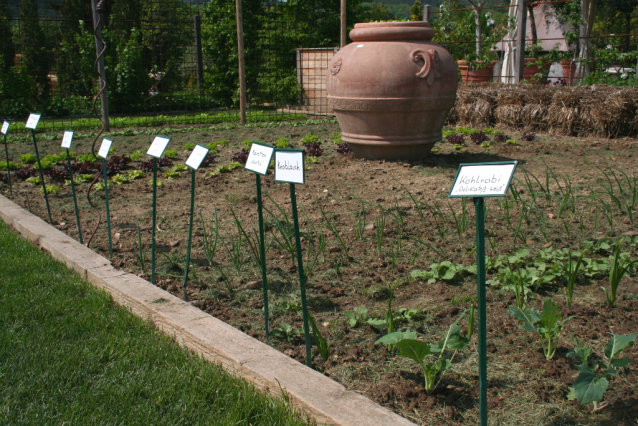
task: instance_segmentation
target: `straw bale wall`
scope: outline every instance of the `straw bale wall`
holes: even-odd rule
[[[611,138],[630,136],[634,137],[638,136],[638,88],[600,85],[586,86],[547,86],[526,84],[510,85],[490,83],[486,84],[461,84],[458,90],[456,103],[448,118],[448,124],[475,127],[485,127],[490,126],[528,131],[539,131],[558,135],[581,136],[593,136]]]

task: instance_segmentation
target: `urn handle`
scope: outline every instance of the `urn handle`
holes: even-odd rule
[[[434,82],[435,78],[440,77],[439,66],[440,58],[437,50],[429,49],[426,51],[418,49],[414,51],[410,54],[411,60],[417,64],[423,64],[420,69],[416,74],[417,77],[426,79],[426,83],[431,87]]]

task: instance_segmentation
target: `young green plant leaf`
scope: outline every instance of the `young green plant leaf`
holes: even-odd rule
[[[614,362],[619,354],[634,343],[637,336],[638,338],[638,333],[627,336],[612,334],[612,339],[608,343],[605,348],[605,356],[610,360],[610,364]],[[623,367],[627,364],[624,364]]]
[[[605,348],[605,352],[608,362],[606,366],[602,361],[596,361],[590,366],[587,361],[591,353],[591,349],[583,346],[581,342],[577,341],[578,345],[573,351],[567,354],[569,356],[577,356],[583,363],[577,366],[579,372],[579,376],[573,384],[568,395],[568,400],[577,399],[581,404],[585,405],[590,403],[594,404],[592,412],[600,410],[609,404],[608,402],[601,403],[604,394],[609,386],[609,379],[617,374],[617,369],[625,367],[631,362],[631,358],[615,358],[622,352],[633,344],[638,334],[638,333],[627,336],[612,334],[612,337]],[[604,371],[602,375],[597,374],[598,371]]]
[[[324,362],[328,360],[330,349],[330,345],[325,339],[316,325],[314,320],[312,316],[308,314],[308,319],[312,328],[313,334],[315,341],[315,343]]]
[[[385,335],[375,341],[375,345],[381,343],[388,345],[393,345],[402,340],[407,339],[417,339],[418,336],[416,332],[410,331],[396,331]]]
[[[609,386],[608,380],[604,377],[598,377],[594,372],[589,370],[585,371],[581,371],[577,379],[573,384],[573,392],[571,392],[572,398],[570,399],[576,398],[580,403],[584,405],[595,402],[601,401],[604,393],[605,393]]]
[[[513,305],[507,313],[523,323],[519,327],[525,331],[536,333],[543,347],[546,359],[552,359],[556,351],[559,337],[565,323],[570,320],[573,316],[561,320],[561,315],[558,311],[558,306],[549,299],[544,302],[542,315],[534,307],[524,311]]]

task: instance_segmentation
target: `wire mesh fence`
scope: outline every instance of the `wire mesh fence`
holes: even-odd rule
[[[239,120],[239,78],[235,0],[95,0],[103,26],[102,37],[106,43],[104,57],[109,109],[113,126],[160,124],[212,124]],[[99,115],[98,76],[95,68],[96,48],[92,2],[79,0],[0,0],[0,117],[22,120],[31,112],[42,112],[44,117],[70,123]],[[331,115],[325,94],[326,71],[330,60],[338,49],[340,32],[340,0],[243,0],[243,32],[245,43],[248,121],[271,121]],[[489,6],[474,8],[441,8],[431,12],[431,21],[437,32],[434,41],[444,44],[457,60],[470,59],[465,81],[481,66],[482,57],[473,53],[476,48],[474,13],[482,13],[482,48],[486,56],[502,57],[497,44],[505,37],[511,5]],[[593,34],[580,38],[573,25],[568,31],[574,45],[586,38],[606,61],[617,65],[619,75],[633,65],[638,37],[632,26],[626,34]],[[382,19],[358,2],[348,2],[348,28],[359,22]],[[540,49],[527,73],[529,78],[550,72],[540,56],[551,57],[552,51]],[[540,44],[560,42],[566,35],[538,34],[532,41]],[[595,83],[609,71],[600,59],[588,81]],[[575,0],[555,0],[533,3],[533,8],[575,3]],[[488,79],[501,80],[500,64],[489,59],[489,65],[496,69]],[[573,57],[573,49],[567,47],[560,58]],[[566,72],[571,73],[575,63],[571,60]]]
[[[110,117],[127,116],[151,116],[181,114],[180,124],[207,124],[238,120],[239,90],[235,0],[130,0],[98,2],[103,28],[101,35],[106,44],[104,56]],[[37,0],[0,0],[0,72],[2,76],[0,117],[23,119],[29,112],[40,111],[46,117],[90,117],[100,113],[100,102],[94,102],[98,87],[98,75],[94,64],[96,57],[95,34],[91,1],[64,0],[59,3]],[[321,117],[327,114],[326,105],[313,103],[312,98],[318,82],[308,87],[309,69],[298,70],[297,49],[327,47],[333,52],[339,38],[339,2],[320,0],[292,3],[276,1],[244,0],[243,14],[247,81],[248,121],[269,121],[315,115]],[[316,61],[318,67],[325,70],[330,57],[323,55],[323,66]]]

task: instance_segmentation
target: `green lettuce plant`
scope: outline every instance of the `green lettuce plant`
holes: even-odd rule
[[[112,181],[118,185],[129,182],[129,177],[125,175],[121,174],[117,174],[112,177]]]
[[[20,162],[22,163],[29,164],[33,164],[35,163],[37,159],[35,155],[33,154],[27,153],[19,156]]]
[[[130,156],[131,160],[134,161],[138,161],[146,155],[140,151],[136,150]]]
[[[143,178],[146,176],[144,172],[140,170],[131,170],[133,171],[129,171],[128,176],[129,179],[132,180]]]
[[[164,157],[172,159],[177,157],[178,154],[176,149],[166,149],[164,152]]]
[[[290,146],[289,139],[284,137],[279,137],[275,142],[275,146],[278,148],[287,148]]]
[[[59,187],[50,185],[46,187],[46,193],[50,195],[60,194],[61,190]],[[44,189],[42,188],[40,188],[40,193],[44,193]]]

